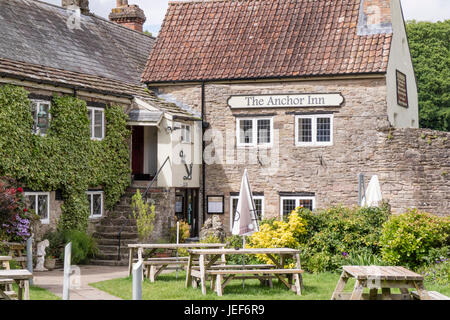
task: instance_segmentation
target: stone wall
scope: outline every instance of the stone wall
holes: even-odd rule
[[[378,146],[373,155],[373,172],[379,175],[383,195],[390,203],[394,212],[400,213],[410,206],[441,216],[450,215],[450,132],[443,132],[424,129],[398,129],[379,134]]]
[[[386,97],[386,79],[382,78],[342,80],[337,79],[314,81],[219,84],[206,84],[205,100],[206,104],[206,120],[211,126],[205,137],[213,142],[206,142],[206,151],[216,162],[206,165],[206,195],[225,195],[225,215],[220,216],[228,232],[230,224],[230,193],[239,191],[243,169],[247,169],[253,192],[264,193],[265,218],[278,217],[280,213],[280,192],[314,192],[317,208],[340,204],[351,206],[357,204],[358,194],[358,173],[364,173],[368,182],[372,174],[378,174],[384,197],[390,201],[394,212],[402,212],[408,207],[416,207],[440,215],[449,214],[448,147],[447,133],[436,133],[415,129],[393,130],[388,120]],[[346,102],[338,108],[300,108],[232,110],[227,106],[227,100],[231,95],[297,93],[309,93],[341,92]],[[329,111],[334,113],[334,144],[327,147],[295,147],[295,117],[292,112],[305,112]],[[236,148],[236,115],[269,114],[273,115],[275,145],[268,150],[252,148]],[[158,91],[200,111],[201,91],[199,85],[159,86]],[[441,138],[428,140],[436,134]]]

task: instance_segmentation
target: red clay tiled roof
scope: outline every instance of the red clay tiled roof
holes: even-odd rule
[[[355,74],[364,73],[386,73],[392,33],[358,36],[357,29],[360,0],[203,0],[205,1],[171,2],[155,45],[150,54],[142,80],[146,82],[186,81],[229,79],[246,79]]]

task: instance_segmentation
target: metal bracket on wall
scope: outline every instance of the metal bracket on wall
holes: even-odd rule
[[[184,176],[183,179],[186,180],[192,180],[192,178],[193,164],[191,163],[188,168],[188,165],[185,163],[184,163],[187,174],[187,176]]]

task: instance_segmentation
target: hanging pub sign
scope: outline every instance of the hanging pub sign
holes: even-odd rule
[[[321,94],[317,93],[303,94],[279,94],[271,95],[273,94],[255,95],[237,95],[231,96],[228,100],[228,105],[233,109],[258,108],[287,108],[291,107],[295,108],[308,107],[340,107],[344,102],[344,98],[341,93],[325,93]]]
[[[397,70],[396,71],[397,94],[397,104],[400,106],[408,108],[408,104],[407,85],[407,79],[405,74]]]

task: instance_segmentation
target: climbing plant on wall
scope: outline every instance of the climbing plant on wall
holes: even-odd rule
[[[33,120],[27,91],[23,88],[9,85],[0,86],[0,175],[13,177],[32,190],[41,191],[49,191],[62,190],[64,201],[59,227],[63,230],[67,229],[86,230],[89,216],[89,203],[85,192],[91,187],[103,186],[106,209],[111,209],[120,198],[129,184],[130,167],[127,140],[130,134],[126,126],[127,118],[120,106],[110,106],[105,109],[106,127],[106,134],[104,139],[100,141],[91,140],[87,106],[85,101],[69,96],[54,96],[50,110],[51,118],[49,130],[46,136],[32,134]]]

